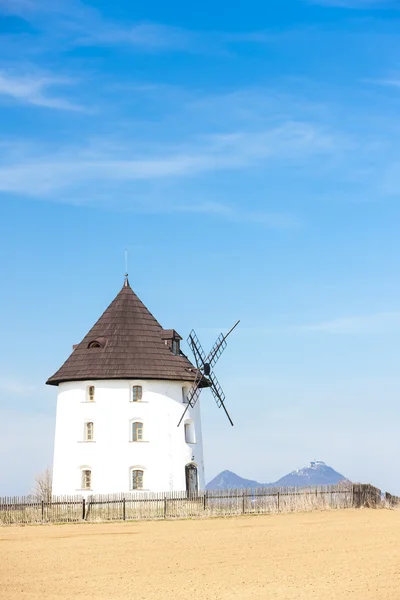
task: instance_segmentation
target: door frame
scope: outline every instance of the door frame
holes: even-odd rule
[[[196,463],[191,462],[185,465],[185,472],[186,490],[188,494],[198,494],[199,489],[198,468]],[[195,478],[196,485],[194,490],[190,490],[190,473],[191,471],[195,471]]]

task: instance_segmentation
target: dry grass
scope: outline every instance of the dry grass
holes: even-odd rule
[[[203,600],[253,599],[258,600],[400,600],[400,511],[392,510],[345,510],[205,520],[63,525],[59,526],[0,528],[0,600],[107,600],[125,600],[129,598],[152,600],[185,600],[192,598]]]

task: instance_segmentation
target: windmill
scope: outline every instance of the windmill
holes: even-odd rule
[[[206,355],[194,330],[189,334],[187,341],[194,355],[197,368],[196,378],[186,397],[187,405],[178,424],[179,427],[189,407],[194,407],[199,398],[202,388],[205,387],[204,380],[208,381],[210,389],[219,408],[223,408],[231,425],[233,426],[232,420],[225,406],[225,395],[219,382],[212,370],[227,346],[227,338],[241,321],[237,321],[234,326],[230,329],[226,335],[220,334],[207,356]]]

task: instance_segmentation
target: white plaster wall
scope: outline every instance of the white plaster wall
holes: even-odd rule
[[[193,408],[189,407],[184,420],[178,429],[177,425],[187,405],[183,403],[182,388],[191,386],[190,382],[134,380],[105,380],[101,381],[68,382],[60,384],[58,391],[53,472],[53,495],[107,494],[131,491],[131,467],[144,468],[144,489],[150,491],[180,491],[186,489],[185,466],[193,462],[198,468],[199,490],[205,488],[200,408],[200,401]],[[81,492],[81,472],[84,467],[92,470],[92,487],[90,491]],[[143,422],[143,441],[131,442],[131,423],[136,420]],[[185,443],[184,423],[187,419],[193,421],[195,429],[195,444]],[[94,442],[84,442],[84,424],[88,421],[94,422]],[[142,401],[131,402],[131,387],[139,384],[143,389]],[[95,385],[95,402],[87,402],[87,389],[89,385]]]

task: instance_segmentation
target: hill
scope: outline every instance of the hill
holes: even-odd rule
[[[243,478],[236,474],[228,470],[227,470],[220,473],[211,481],[206,485],[206,489],[236,489],[247,488],[262,487],[262,485],[256,481]]]
[[[227,470],[220,473],[207,484],[206,488],[211,490],[214,489],[236,489],[245,488],[268,487],[310,486],[319,485],[333,485],[345,480],[346,477],[321,461],[313,461],[306,467],[295,470],[287,474],[275,482],[269,483],[261,483],[254,480],[243,478],[231,471]]]
[[[319,485],[334,485],[347,478],[330,467],[321,461],[313,461],[307,467],[293,471],[275,482],[276,487],[302,486]]]

